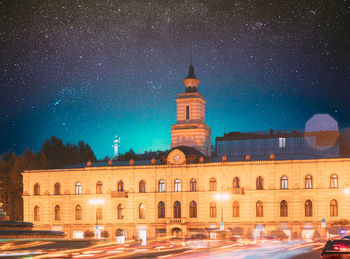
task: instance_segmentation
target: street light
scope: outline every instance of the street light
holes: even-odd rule
[[[90,199],[89,202],[91,205],[95,205],[96,207],[96,213],[95,215],[96,219],[95,234],[95,235],[97,239],[99,235],[97,234],[99,233],[98,228],[98,220],[97,209],[99,205],[103,205],[104,204],[104,200],[102,199]]]
[[[219,193],[215,194],[214,198],[219,201],[220,201],[221,205],[221,217],[220,230],[224,230],[223,212],[223,202],[224,200],[228,200],[230,197],[231,196],[227,193]]]

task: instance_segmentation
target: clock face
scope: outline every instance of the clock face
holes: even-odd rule
[[[186,163],[186,157],[184,153],[180,150],[179,149],[175,149],[171,152],[170,152],[167,158],[167,163],[170,164],[177,164],[177,165]]]

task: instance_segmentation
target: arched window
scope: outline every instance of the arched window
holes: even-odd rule
[[[257,176],[256,183],[256,189],[259,190],[263,190],[263,177],[259,176],[258,178]]]
[[[97,208],[96,211],[96,220],[102,220],[103,219],[102,208]]]
[[[145,219],[145,206],[142,202],[139,206],[139,219]]]
[[[174,183],[174,191],[177,192],[181,192],[181,181],[178,179],[176,179]]]
[[[288,205],[286,201],[284,200],[283,199],[280,203],[280,217],[288,217]]]
[[[215,202],[211,202],[210,204],[210,208],[209,217],[211,218],[215,218],[217,217],[216,208],[216,204]]]
[[[233,217],[240,217],[240,208],[238,200],[237,202],[236,200],[233,204]]]
[[[305,178],[305,187],[306,189],[310,189],[314,188],[312,186],[312,176],[308,174]]]
[[[117,218],[119,219],[123,219],[124,217],[123,212],[123,208],[122,204],[119,204],[117,208]]]
[[[211,178],[210,181],[210,188],[209,186],[210,191],[216,191],[217,189],[217,183],[215,178]]]
[[[139,183],[139,191],[140,193],[144,193],[145,191],[145,181],[143,180],[142,179]]]
[[[281,177],[280,182],[280,188],[283,189],[288,189],[288,177],[284,175],[284,176]]]
[[[103,185],[101,181],[98,181],[96,185],[96,194],[102,194],[102,189]]]
[[[192,218],[197,218],[197,203],[195,201],[191,201],[189,205],[189,217]]]
[[[330,216],[333,217],[337,217],[338,215],[338,203],[334,198],[332,201],[331,199],[330,206]]]
[[[78,203],[78,205],[76,205],[75,210],[75,220],[82,220],[82,212],[81,207]]]
[[[158,186],[158,192],[165,192],[165,182],[162,178],[160,181],[159,179]]]
[[[190,108],[187,104],[186,109],[186,120],[189,120],[190,118]]]
[[[57,182],[54,186],[54,195],[60,195],[60,184]]]
[[[174,218],[181,218],[181,205],[179,201],[175,201],[177,202],[174,202]]]
[[[39,206],[35,206],[34,209],[34,221],[40,221],[40,207]]]
[[[54,220],[58,221],[61,220],[60,210],[60,206],[58,205],[56,205],[55,208],[55,213]]]
[[[34,195],[40,195],[40,187],[39,183],[36,183],[34,186]]]
[[[336,174],[332,174],[334,175],[331,175],[330,180],[330,188],[338,188],[338,178]]]
[[[77,182],[75,186],[75,194],[82,194],[82,186],[80,182]]]
[[[117,191],[120,192],[124,192],[124,184],[122,180],[120,180],[117,185]]]
[[[312,204],[311,200],[306,200],[305,205],[305,217],[312,217]]]
[[[256,217],[263,217],[263,202],[259,200],[258,202],[257,200],[256,207]]]
[[[190,181],[190,191],[193,192],[197,191],[196,185],[196,181],[193,177]]]
[[[161,200],[158,204],[158,218],[165,218],[165,203],[162,201]]]
[[[233,188],[240,188],[240,184],[239,179],[238,177],[234,177],[233,182]]]

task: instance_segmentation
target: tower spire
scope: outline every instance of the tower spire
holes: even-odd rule
[[[192,65],[192,61],[193,51],[193,45],[191,42],[190,47],[190,65]]]

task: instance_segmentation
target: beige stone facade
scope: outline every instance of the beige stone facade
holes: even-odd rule
[[[267,235],[273,230],[280,229],[292,236],[308,238],[316,230],[324,237],[334,222],[344,219],[350,220],[350,196],[345,195],[343,190],[350,187],[350,159],[337,158],[332,159],[280,161],[254,161],[207,163],[174,165],[117,166],[89,167],[74,169],[28,171],[23,172],[23,183],[24,221],[35,222],[35,229],[64,230],[68,237],[76,237],[88,229],[92,230],[96,225],[108,231],[114,240],[117,229],[124,230],[127,239],[137,238],[141,235],[147,235],[147,239],[154,239],[160,236],[176,234],[185,237],[199,231],[207,234],[214,233],[219,229],[222,215],[227,236],[235,233],[229,231],[239,227],[242,231],[242,236]],[[219,192],[228,194],[227,200],[219,201],[216,196]],[[96,222],[96,208],[102,208],[101,219]],[[100,205],[91,204],[91,200],[101,199],[104,203]],[[159,210],[160,201],[164,203],[165,208],[164,215]],[[123,181],[123,188],[118,190],[119,181]],[[322,218],[326,223],[326,228],[321,227]],[[196,205],[196,215],[194,215],[194,209],[192,200]],[[77,218],[77,204],[81,209]],[[262,179],[262,183],[257,183],[258,179]],[[59,215],[57,215],[57,206],[59,206]],[[178,204],[181,210],[180,215],[178,209]]]

